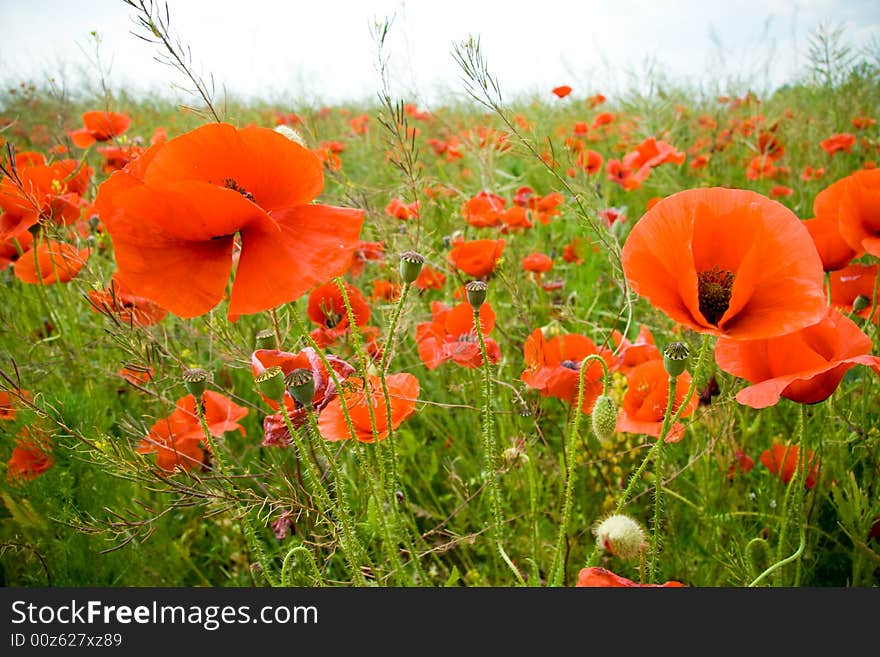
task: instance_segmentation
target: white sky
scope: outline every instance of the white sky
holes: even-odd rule
[[[478,0],[316,0],[284,2],[280,0],[169,0],[172,28],[190,45],[197,70],[213,74],[218,85],[239,96],[327,103],[349,100],[373,100],[379,87],[376,48],[369,29],[373,19],[396,16],[388,41],[394,94],[429,105],[444,97],[444,89],[462,93],[459,70],[450,53],[452,43],[479,34],[491,73],[498,78],[505,96],[530,93],[547,94],[556,85],[569,84],[578,98],[600,91],[608,95],[637,83],[651,67],[674,79],[712,86],[730,79],[747,79],[755,89],[765,90],[789,79],[805,65],[808,35],[822,22],[845,26],[846,41],[859,48],[874,40],[880,49],[880,3],[876,0],[726,0],[664,0],[637,2],[626,0],[508,0],[501,2]],[[83,71],[95,78],[95,71],[83,49],[93,52],[92,29],[100,34],[102,59],[110,65],[110,84],[170,95],[173,83],[186,83],[177,73],[152,59],[158,50],[131,35],[133,10],[120,0],[0,0],[0,82],[61,77],[73,88]]]

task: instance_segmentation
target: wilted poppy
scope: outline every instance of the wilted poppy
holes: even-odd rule
[[[325,407],[336,394],[336,385],[324,362],[313,348],[307,347],[295,354],[278,350],[256,350],[251,357],[252,374],[257,377],[270,367],[279,366],[285,375],[297,369],[303,369],[311,371],[314,388],[312,399],[312,408],[318,412]],[[276,413],[265,416],[263,425],[264,431],[263,446],[287,446],[291,438],[282,414]],[[283,398],[291,422],[295,428],[301,426],[306,422],[308,410],[294,398],[286,389]],[[327,354],[326,358],[339,380],[343,381],[354,373],[355,369],[352,365],[336,356]],[[263,398],[270,407],[276,411],[280,408],[278,402],[263,395]]]
[[[481,240],[467,241],[459,240],[453,241],[453,247],[448,256],[449,262],[463,272],[476,278],[486,277],[494,271],[501,256],[506,243],[504,239],[496,240]]]
[[[342,402],[339,396],[331,400],[321,412],[318,421],[319,429],[322,437],[329,441],[347,440],[353,437],[361,442],[371,442],[383,440],[414,412],[420,389],[418,379],[410,373],[399,373],[385,376],[390,400],[390,413],[386,412],[385,396],[380,379],[371,375],[365,387],[363,378],[349,377],[338,394],[344,399],[353,428],[354,436],[350,430],[342,408]],[[374,420],[376,429],[374,435],[373,426]]]
[[[561,334],[546,340],[540,329],[535,329],[527,338],[524,344],[524,357],[527,368],[521,375],[521,380],[531,388],[539,390],[542,396],[558,398],[573,404],[577,402],[581,366],[585,358],[591,355],[600,355],[609,367],[612,363],[611,353],[607,350],[599,349],[590,338],[577,334]],[[590,414],[596,399],[602,392],[604,371],[599,362],[592,362],[587,368],[584,374],[584,388],[581,411],[586,414]]]
[[[800,447],[795,445],[787,446],[780,443],[774,443],[770,449],[764,451],[759,458],[760,462],[772,473],[780,478],[784,483],[788,484],[797,471],[800,458]],[[806,489],[815,487],[819,474],[819,464],[812,450],[808,450],[804,466],[810,469],[806,472],[805,485]]]
[[[648,211],[630,232],[622,252],[623,269],[630,286],[675,321],[698,332],[740,339],[768,338],[789,333],[819,321],[826,311],[822,264],[809,233],[796,216],[783,205],[752,191],[720,188],[686,190],[669,196]]]
[[[49,438],[44,432],[26,426],[21,429],[7,465],[6,479],[10,484],[17,485],[31,481],[51,467],[55,461],[51,453],[51,444]]]
[[[434,370],[449,359],[466,368],[476,368],[481,366],[483,361],[479,339],[475,331],[473,308],[466,302],[451,308],[437,302],[432,302],[432,321],[418,324],[416,337],[419,356],[429,370]],[[481,306],[479,318],[489,361],[494,363],[500,360],[501,352],[497,342],[488,336],[494,328],[496,315],[490,304],[486,302]]]
[[[239,130],[228,124],[210,124],[153,147],[121,171],[114,172],[99,188],[96,206],[113,242],[120,281],[137,294],[152,299],[178,316],[191,317],[203,314],[221,302],[233,267],[233,253],[239,234],[241,245],[228,310],[229,317],[259,312],[294,300],[316,285],[344,273],[350,264],[364,217],[362,211],[309,203],[324,188],[323,172],[319,160],[304,148],[273,130],[253,127]]]
[[[14,264],[14,272],[16,277],[25,283],[46,285],[69,282],[79,273],[89,256],[89,249],[78,250],[74,245],[55,241],[45,240],[35,248],[24,253]]]
[[[616,574],[604,568],[598,567],[588,567],[580,570],[578,576],[576,587],[684,587],[685,585],[676,581],[668,581],[662,584],[640,584]]]
[[[844,312],[854,312],[863,318],[872,317],[873,322],[877,324],[880,314],[874,312],[873,297],[877,282],[878,271],[880,271],[880,265],[871,265],[856,263],[847,267],[833,272],[829,275],[830,293],[830,304]],[[868,304],[863,308],[857,311],[853,305],[859,297]]]
[[[775,404],[783,397],[802,404],[818,403],[828,398],[837,388],[846,372],[857,364],[870,366],[880,375],[880,357],[870,355],[872,342],[853,321],[834,309],[829,309],[823,319],[816,324],[776,338],[744,341],[719,339],[715,348],[716,362],[721,369],[754,384],[739,391],[736,398],[739,403],[761,409]]]
[[[669,376],[661,359],[647,361],[632,368],[627,375],[627,388],[618,415],[616,430],[620,432],[643,434],[659,437],[669,398]],[[691,382],[690,374],[685,372],[678,377],[675,397],[672,410],[676,412],[681,407]],[[667,433],[666,442],[677,442],[683,437],[685,426],[677,422]],[[698,399],[693,395],[681,415],[682,418],[690,416],[698,405]]]
[[[87,148],[96,142],[104,142],[124,133],[130,125],[130,117],[121,113],[98,111],[88,111],[81,116],[85,127],[68,133],[75,145],[81,148]]]

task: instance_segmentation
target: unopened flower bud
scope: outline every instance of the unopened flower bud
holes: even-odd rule
[[[596,537],[596,543],[599,548],[613,555],[626,560],[637,558],[647,547],[644,531],[638,522],[628,516],[620,514],[610,516],[601,522],[595,527],[593,532]]]
[[[187,391],[194,396],[196,400],[200,399],[205,391],[210,380],[211,376],[209,372],[200,368],[192,368],[183,371],[182,376]]]
[[[399,269],[401,278],[405,283],[410,284],[416,280],[420,272],[425,261],[424,257],[413,251],[407,251],[401,255]]]
[[[314,373],[309,369],[303,368],[299,368],[291,371],[285,378],[285,384],[292,397],[303,407],[311,407],[315,392],[315,388]]]
[[[260,392],[266,397],[279,403],[283,403],[283,399],[286,388],[283,371],[280,366],[273,366],[265,370],[255,377],[255,381]]]
[[[601,443],[607,444],[612,438],[615,432],[617,421],[617,411],[615,403],[613,399],[606,395],[600,395],[596,400],[593,408],[591,417],[592,427],[594,433]]]
[[[474,280],[465,285],[466,296],[469,303],[476,313],[480,308],[485,301],[487,296],[488,285],[484,281]]]
[[[670,377],[678,377],[685,371],[687,360],[689,356],[689,347],[684,342],[672,342],[665,347],[664,352],[664,366]]]
[[[859,294],[854,300],[853,303],[853,310],[856,312],[860,312],[871,306],[871,300],[867,296]]]

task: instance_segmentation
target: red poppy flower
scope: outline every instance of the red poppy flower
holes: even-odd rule
[[[820,320],[826,311],[822,264],[810,235],[797,217],[783,205],[751,191],[721,188],[707,188],[682,191],[665,198],[645,214],[630,232],[622,252],[623,269],[630,286],[678,323],[699,332],[741,339],[767,338],[790,333]]]
[[[592,109],[603,103],[607,100],[605,96],[600,93],[597,93],[587,99],[588,106]]]
[[[631,170],[637,170],[645,168],[653,168],[666,163],[681,164],[685,161],[685,154],[676,150],[674,146],[664,141],[658,141],[653,137],[649,137],[637,146],[635,150],[625,155],[622,162],[624,167]]]
[[[420,271],[415,283],[416,287],[421,290],[430,289],[440,290],[444,287],[446,280],[446,276],[441,272],[428,265],[424,265]]]
[[[824,192],[818,195],[814,206],[815,218],[804,220],[803,224],[807,228],[819,254],[825,271],[834,271],[845,267],[858,254],[843,239],[840,233],[838,225],[836,207],[830,213],[826,210],[821,214],[816,210],[820,207],[820,198],[829,199],[827,195],[823,197]]]
[[[352,377],[347,380],[339,394],[345,401],[354,431],[354,437],[361,442],[369,442],[380,441],[387,437],[391,430],[395,430],[414,412],[420,389],[418,379],[410,373],[388,374],[386,381],[390,399],[390,414],[386,412],[384,392],[379,377],[370,376],[366,387],[362,378]],[[343,412],[341,398],[335,397],[321,412],[318,422],[320,433],[325,440],[332,441],[349,440],[352,436]],[[376,434],[373,433],[370,406],[375,420]]]
[[[500,217],[504,225],[501,233],[507,233],[515,230],[522,229],[531,228],[533,224],[530,218],[532,211],[518,205],[514,205],[504,211]]]
[[[770,198],[779,198],[791,196],[795,191],[791,188],[786,186],[780,185],[774,185],[771,189],[769,194]]]
[[[496,226],[501,223],[501,216],[506,207],[506,201],[499,196],[487,191],[482,191],[468,200],[462,207],[462,212],[466,221],[471,225],[475,227],[487,227]]]
[[[430,371],[435,369],[448,360],[452,360],[463,367],[476,368],[482,366],[482,355],[478,337],[474,329],[473,310],[469,303],[464,302],[451,309],[443,304],[432,301],[432,321],[417,325],[416,337],[419,356]],[[486,345],[487,355],[490,363],[497,363],[501,357],[500,348],[495,340],[488,336],[494,327],[496,316],[489,302],[482,304],[480,311],[480,324]]]
[[[140,366],[126,366],[116,373],[131,384],[141,386],[149,382],[153,377],[155,373],[154,368],[148,366],[144,368]]]
[[[690,164],[691,169],[698,169],[705,168],[709,162],[710,156],[706,154],[700,154],[693,159]]]
[[[353,252],[347,273],[354,277],[360,276],[363,272],[366,262],[371,261],[380,262],[384,260],[384,242],[365,242],[359,240],[357,246]]]
[[[716,362],[721,369],[754,384],[738,392],[736,399],[740,403],[757,409],[775,405],[781,396],[802,404],[818,403],[826,399],[835,391],[846,372],[857,364],[870,366],[880,375],[880,357],[870,355],[872,342],[853,321],[834,309],[829,309],[825,317],[818,323],[786,335],[770,339],[739,341],[719,339],[715,348]]]
[[[595,150],[588,150],[579,152],[575,165],[587,172],[588,175],[593,175],[601,171],[604,160],[603,156]]]
[[[859,130],[865,129],[870,127],[876,123],[876,120],[872,118],[864,116],[858,116],[860,117],[855,117],[850,121],[854,127]]]
[[[522,267],[524,271],[539,274],[549,271],[553,267],[553,262],[551,258],[545,254],[536,252],[525,256],[522,261]]]
[[[557,96],[557,97],[562,98],[568,95],[572,92],[572,88],[567,85],[562,85],[553,88],[551,92]]]
[[[772,473],[780,478],[784,483],[788,484],[797,471],[800,458],[800,448],[795,445],[787,446],[780,443],[774,443],[770,449],[764,451],[759,458],[760,462]],[[819,464],[812,450],[808,449],[805,466],[809,467],[805,481],[805,487],[810,489],[815,487],[819,474]]]
[[[14,263],[20,256],[20,255],[28,250],[33,240],[33,235],[26,230],[17,237],[11,237],[6,240],[0,240],[0,271],[4,270]]]
[[[104,159],[102,170],[105,173],[110,173],[114,171],[122,169],[132,161],[142,155],[146,150],[142,147],[132,143],[123,146],[113,146],[99,147],[98,151]]]
[[[316,287],[309,295],[307,311],[309,319],[321,327],[312,333],[312,337],[323,347],[332,343],[347,332],[350,327],[349,317],[342,292],[336,282],[330,282]],[[363,294],[356,288],[347,284],[343,284],[351,307],[356,326],[363,326],[368,323],[371,311],[368,303]]]
[[[820,145],[830,156],[840,151],[844,151],[850,153],[856,142],[855,136],[848,133],[836,134],[822,141]]]
[[[91,252],[87,249],[78,250],[71,244],[48,240],[44,240],[37,247],[26,252],[15,262],[14,269],[15,276],[24,283],[48,285],[56,283],[66,283],[73,279],[83,267]]]
[[[616,346],[615,352],[616,358],[613,369],[626,373],[638,365],[650,360],[662,359],[662,355],[656,346],[651,332],[646,325],[641,325],[636,341],[632,342],[616,330],[611,333]]]
[[[596,116],[592,125],[593,128],[597,128],[606,125],[611,124],[616,118],[614,114],[610,112],[603,112]]]
[[[314,384],[312,407],[317,411],[323,409],[336,394],[336,386],[331,375],[316,351],[309,346],[295,354],[278,350],[256,350],[251,357],[252,370],[255,377],[273,366],[279,366],[285,375],[296,369],[306,369],[311,371]],[[278,413],[264,417],[264,439],[261,445],[268,446],[288,445],[291,439],[282,415]],[[308,410],[296,401],[289,392],[285,390],[284,403],[294,427],[300,427],[306,422]],[[332,354],[325,357],[341,382],[354,373],[355,368],[347,362]],[[263,395],[263,398],[272,409],[279,410],[278,402]]]
[[[880,318],[880,314],[874,313],[873,296],[880,265],[869,265],[857,263],[833,272],[829,275],[830,289],[830,304],[844,312],[854,312],[853,304],[858,296],[868,300],[868,306],[856,313],[861,317],[865,318],[872,317],[875,324]]]
[[[181,317],[194,317],[205,313],[222,301],[232,267],[237,232],[241,245],[228,310],[230,318],[266,310],[294,300],[316,285],[344,273],[351,261],[364,216],[362,211],[308,203],[323,189],[323,172],[319,161],[305,149],[275,131],[262,128],[237,129],[227,124],[209,124],[153,147],[121,171],[116,172],[100,186],[95,206],[113,241],[119,280],[136,294],[151,299]]]
[[[831,195],[830,202],[837,201],[837,218],[840,234],[846,243],[860,255],[866,252],[874,256],[880,257],[880,169],[862,169],[833,184],[823,192]]]
[[[16,405],[14,399],[17,399],[17,396],[10,396],[9,392],[0,389],[0,420],[14,420],[17,415]],[[28,399],[31,399],[31,392],[24,390],[20,390],[16,393]]]
[[[579,570],[578,581],[575,587],[684,587],[685,585],[676,581],[668,581],[662,584],[640,584],[626,578],[619,576],[604,568],[598,567],[591,567]]]
[[[501,257],[506,242],[503,238],[496,240],[476,240],[472,241],[454,240],[452,249],[448,256],[449,262],[463,272],[476,278],[486,277],[494,271]]]
[[[136,326],[148,326],[158,323],[167,316],[167,311],[148,299],[131,294],[127,289],[114,278],[107,290],[91,290],[88,295],[93,311],[115,315],[121,323]]]
[[[779,175],[780,169],[775,166],[773,159],[766,155],[761,154],[751,159],[747,165],[746,176],[748,180],[772,179]]]
[[[383,279],[377,279],[372,282],[373,290],[371,295],[371,299],[381,301],[394,302],[399,299],[401,291],[401,285],[392,281]]]
[[[407,220],[419,217],[419,201],[407,204],[398,198],[392,198],[385,208],[385,213],[390,216],[402,220]]]
[[[627,389],[618,416],[616,430],[620,432],[636,433],[659,437],[662,424],[669,398],[669,377],[661,359],[647,361],[634,367],[627,375]],[[690,374],[685,372],[678,377],[675,399],[673,403],[673,412],[677,412],[683,401],[691,382]],[[685,426],[677,422],[667,433],[666,442],[677,442],[683,437]],[[699,402],[697,396],[692,396],[681,416],[682,418],[690,416],[697,407]]]
[[[599,349],[589,337],[576,334],[562,334],[547,340],[540,329],[535,329],[527,338],[524,345],[524,357],[527,368],[521,375],[521,380],[531,388],[539,390],[542,396],[558,398],[573,404],[577,401],[581,364],[586,357],[595,354],[599,354],[610,368],[613,359],[609,350]],[[586,414],[590,414],[596,399],[601,393],[603,388],[602,380],[604,373],[600,363],[590,363],[584,375],[584,389],[581,411]]]
[[[819,180],[824,176],[825,172],[825,168],[819,168],[815,169],[810,166],[806,166],[801,173],[800,178],[805,181],[815,180]]]
[[[19,485],[26,482],[31,481],[51,467],[55,461],[50,452],[50,441],[47,435],[40,431],[36,431],[26,426],[21,429],[7,465],[7,482],[14,485]]]
[[[737,471],[746,474],[754,468],[755,462],[750,456],[741,450],[737,450],[734,455],[734,457],[728,469],[727,476],[728,479],[733,479]]]
[[[87,148],[97,141],[102,142],[124,133],[130,125],[130,117],[121,113],[97,111],[88,111],[81,116],[85,127],[68,133],[75,145],[81,148]]]

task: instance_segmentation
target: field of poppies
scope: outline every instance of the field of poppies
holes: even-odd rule
[[[722,95],[656,83],[652,93],[617,96],[551,83],[542,97],[505,99],[477,39],[454,44],[467,98],[430,108],[397,96],[387,78],[375,104],[330,107],[218,101],[182,58],[173,71],[195,94],[191,108],[106,87],[77,95],[31,81],[0,91],[0,456],[0,582],[8,586],[877,586],[880,582],[880,263],[880,60],[877,52],[837,57],[840,34],[816,33],[810,71],[765,96],[741,87]],[[173,62],[176,43],[161,16],[134,2],[147,38]]]

